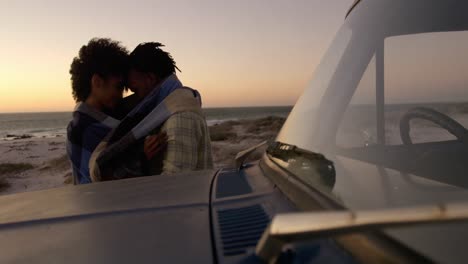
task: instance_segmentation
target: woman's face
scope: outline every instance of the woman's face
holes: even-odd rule
[[[122,76],[112,76],[102,79],[101,85],[98,90],[97,96],[100,104],[105,108],[111,110],[115,109],[123,97],[124,84],[124,80]]]

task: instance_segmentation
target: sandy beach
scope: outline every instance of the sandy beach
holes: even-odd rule
[[[66,154],[64,137],[58,137],[56,138],[35,138],[19,139],[0,142],[0,152],[2,156],[0,166],[0,195],[6,194],[52,188],[61,186],[71,183],[71,169]]]
[[[65,137],[47,138],[29,138],[20,136],[4,141],[0,141],[0,195],[54,188],[72,184],[70,164],[66,155],[65,142]],[[215,168],[233,166],[234,157],[239,152],[266,140],[274,139],[284,122],[284,118],[278,117],[267,117],[259,119],[228,121],[210,126],[210,132]],[[251,155],[250,160],[254,160],[259,158],[264,149],[261,149]]]

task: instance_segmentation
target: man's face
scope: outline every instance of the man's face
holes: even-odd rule
[[[154,75],[155,74],[140,72],[134,69],[131,69],[128,74],[128,88],[133,92],[140,98],[142,98],[149,94],[150,90],[155,87],[156,81]]]
[[[115,108],[123,97],[124,81],[122,76],[113,76],[106,78],[102,79],[101,85],[98,90],[98,98],[101,104],[106,108],[111,110]]]

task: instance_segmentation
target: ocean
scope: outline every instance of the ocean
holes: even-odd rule
[[[377,136],[376,109],[375,105],[353,105],[346,110],[336,136],[337,144],[345,148],[360,147],[371,144],[377,144]],[[399,145],[403,144],[401,136],[400,123],[404,115],[414,108],[419,107],[429,108],[438,112],[444,114],[462,126],[468,128],[468,103],[420,103],[418,104],[387,104],[384,109],[385,133],[385,143],[389,145]],[[418,143],[439,142],[457,139],[446,129],[441,127],[434,122],[420,118],[414,118],[410,124],[410,137],[414,143]],[[439,119],[437,116],[433,118]]]
[[[66,135],[66,127],[72,116],[72,112],[49,112],[47,113],[8,113],[0,114],[0,140],[10,140],[16,137],[25,135],[34,137],[49,138]],[[212,125],[230,120],[253,119],[270,116],[287,117],[293,106],[280,106],[278,107],[247,107],[225,108],[206,108],[204,110],[208,125]]]

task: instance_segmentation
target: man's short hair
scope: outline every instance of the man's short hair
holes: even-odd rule
[[[160,78],[163,79],[175,73],[176,69],[180,71],[171,55],[167,52],[160,48],[165,46],[161,43],[155,42],[140,43],[130,54],[130,68],[134,69],[140,72],[153,73]]]
[[[113,76],[125,76],[128,68],[128,50],[118,42],[107,38],[93,38],[85,45],[80,48],[78,56],[74,58],[69,71],[71,75],[73,99],[74,98],[76,102],[83,102],[88,98],[91,92],[91,79],[94,74],[96,74],[103,78],[107,78]]]

